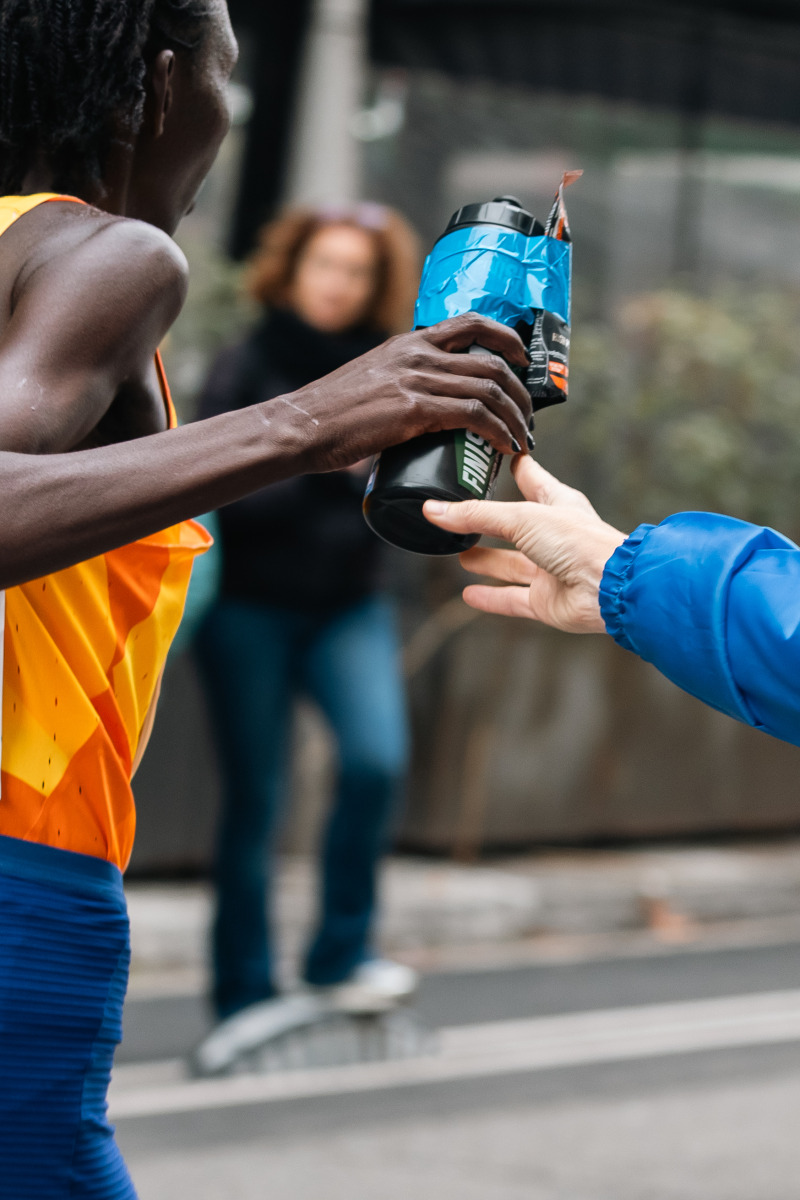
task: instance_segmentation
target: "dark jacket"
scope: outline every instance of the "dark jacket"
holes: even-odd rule
[[[245,598],[275,606],[320,613],[354,604],[379,589],[382,581],[382,545],[366,525],[360,508],[367,475],[340,472],[298,477],[264,489],[219,511],[223,554],[222,595]],[[206,418],[289,393],[337,369],[381,342],[380,335],[361,329],[343,337],[320,333],[287,311],[279,310],[266,317],[245,341],[224,351],[214,363],[199,404],[198,417]]]

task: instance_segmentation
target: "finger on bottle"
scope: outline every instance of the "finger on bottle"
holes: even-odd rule
[[[455,351],[463,350],[475,343],[485,346],[521,369],[527,369],[529,362],[527,352],[518,334],[512,329],[490,318],[477,313],[466,313],[427,329],[425,335],[430,341],[444,349]]]

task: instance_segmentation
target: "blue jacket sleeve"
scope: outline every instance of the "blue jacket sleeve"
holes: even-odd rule
[[[800,547],[772,530],[711,513],[685,513],[672,516],[658,526],[642,525],[619,547],[607,564],[601,586],[601,611],[608,631],[620,645],[653,664],[674,683],[716,709],[786,741],[800,746]]]

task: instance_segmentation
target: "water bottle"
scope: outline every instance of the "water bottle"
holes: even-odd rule
[[[415,314],[415,328],[422,328],[472,310],[515,328],[531,351],[531,368],[523,376],[537,408],[565,400],[568,370],[571,246],[562,193],[570,179],[565,178],[545,227],[512,196],[500,196],[489,202],[468,205],[455,212],[425,263]],[[375,533],[394,546],[423,555],[453,555],[476,544],[479,536],[455,534],[435,527],[426,520],[421,509],[427,499],[458,501],[474,498],[487,499],[493,496],[502,458],[486,440],[465,429],[425,435],[386,450],[375,459],[364,499],[364,518]],[[493,353],[476,344],[468,353]]]

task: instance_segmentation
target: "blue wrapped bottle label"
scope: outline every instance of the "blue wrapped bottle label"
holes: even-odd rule
[[[521,322],[532,325],[539,310],[555,313],[565,322],[569,322],[572,245],[549,236],[529,237],[514,231],[493,226],[480,225],[455,230],[440,239],[426,260],[415,313],[415,327],[428,326],[469,311],[478,312],[511,326]]]

